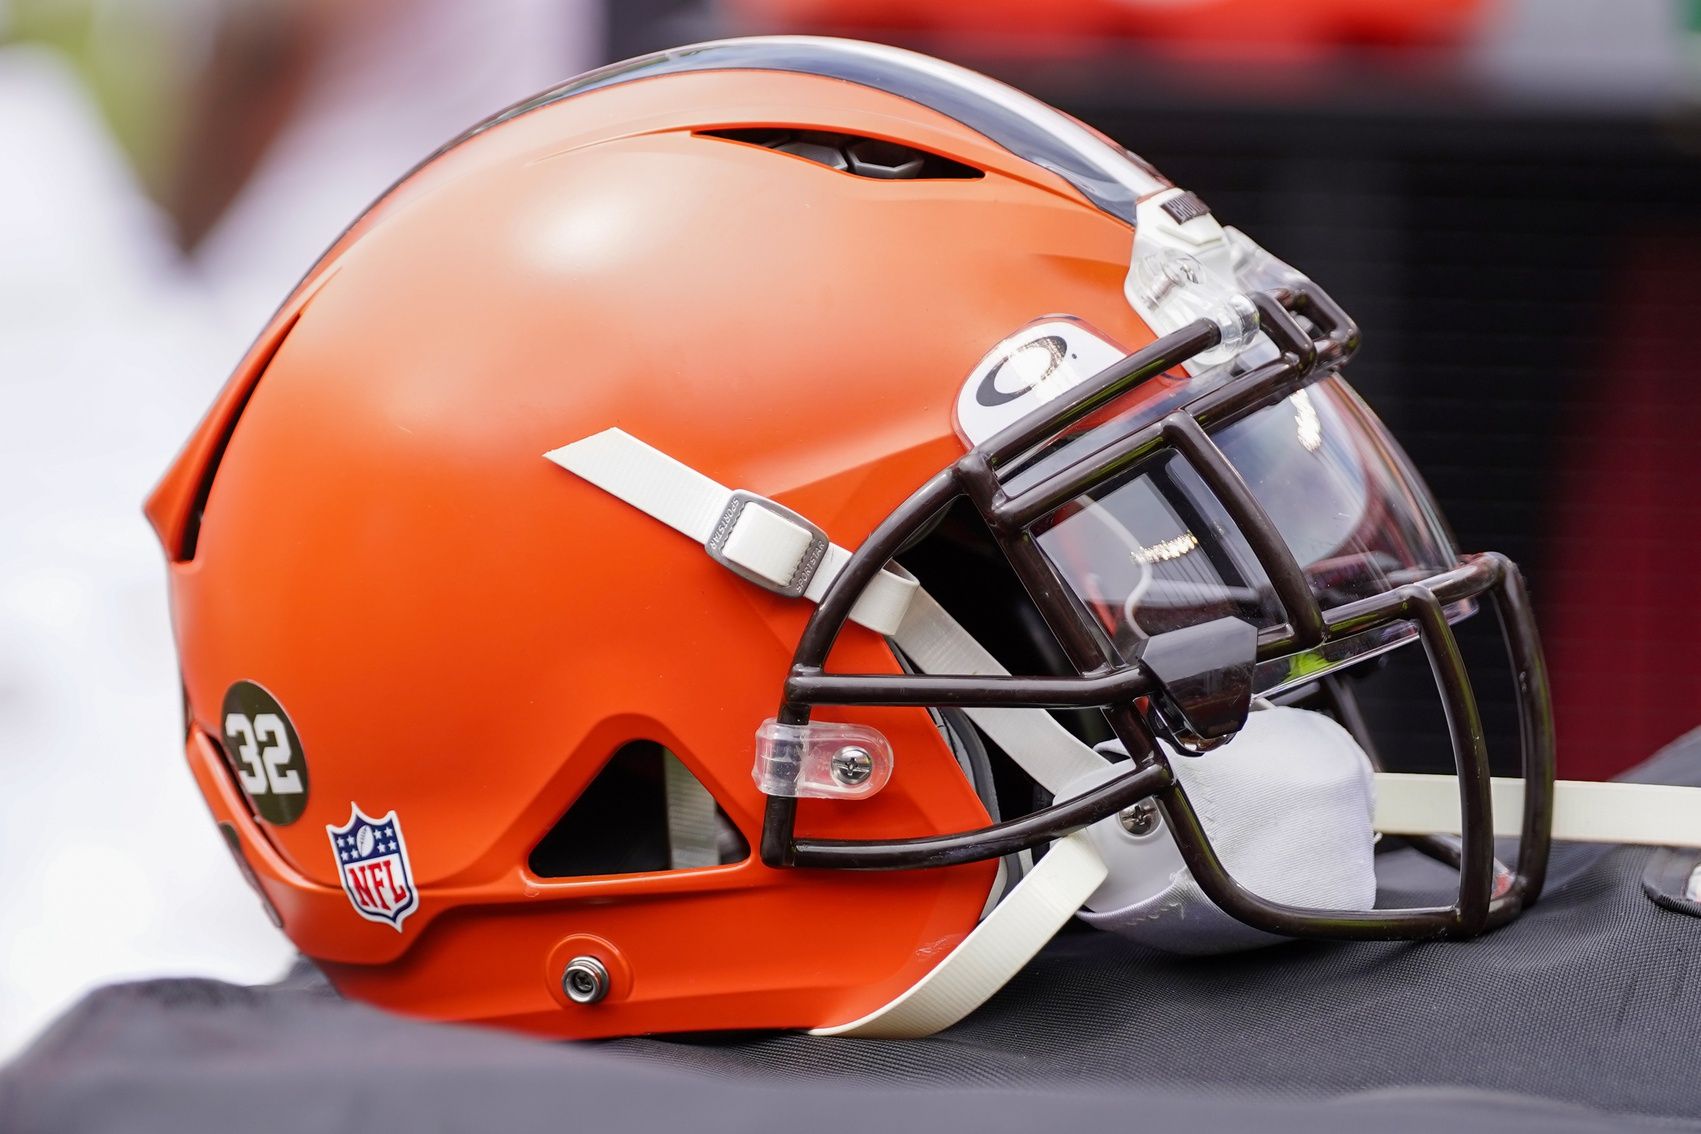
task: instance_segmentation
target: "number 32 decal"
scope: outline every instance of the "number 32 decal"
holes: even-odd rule
[[[258,815],[276,825],[292,824],[306,810],[308,790],[307,767],[299,736],[279,701],[263,687],[251,681],[239,681],[231,686],[224,699],[222,724],[225,753],[239,784]]]
[[[281,718],[275,713],[259,713],[252,721],[245,715],[232,713],[225,718],[224,727],[227,742],[235,745],[234,754],[242,765],[238,773],[242,788],[251,795],[269,792],[280,794],[300,794],[304,788],[299,772],[287,766],[294,753],[285,731]]]

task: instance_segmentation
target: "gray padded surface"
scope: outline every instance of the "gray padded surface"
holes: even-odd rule
[[[337,999],[309,969],[280,985],[253,989],[186,979],[102,989],[78,1006],[0,1075],[0,1131],[121,1130],[125,1131],[415,1129],[759,1131],[1056,1131],[1105,1127],[1315,1131],[1326,1124],[1386,1130],[1618,1131],[1645,1124],[1701,1129],[1701,918],[1654,903],[1642,887],[1650,849],[1562,847],[1542,904],[1509,927],[1476,942],[1444,944],[1292,944],[1234,958],[1168,958],[1097,932],[1067,932],[980,1012],[942,1035],[921,1041],[869,1041],[778,1035],[548,1044],[490,1032],[407,1021]],[[1701,785],[1701,733],[1691,734],[1639,769],[1635,779]],[[1434,886],[1442,876],[1403,854],[1385,855],[1389,888],[1405,894]]]

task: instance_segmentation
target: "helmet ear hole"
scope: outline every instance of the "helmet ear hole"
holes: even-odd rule
[[[564,878],[672,871],[738,863],[750,857],[749,845],[709,791],[671,751],[654,741],[636,740],[621,746],[539,842],[528,857],[528,868],[538,878]]]

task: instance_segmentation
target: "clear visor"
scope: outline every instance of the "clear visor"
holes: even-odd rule
[[[1380,422],[1340,377],[1333,376],[1212,434],[1282,535],[1325,610],[1439,574],[1458,563],[1457,551],[1433,499]],[[1287,620],[1267,577],[1236,523],[1182,455],[1170,451],[1064,505],[1034,530],[1039,544],[1127,662],[1138,660],[1164,635],[1224,619],[1239,619],[1261,630],[1278,628]],[[1253,673],[1253,691],[1267,694],[1312,680],[1327,671],[1381,652],[1415,636],[1410,624],[1397,623],[1330,642],[1317,649],[1259,661]],[[1108,431],[1137,429],[1150,415],[1138,412],[1128,420],[1105,424],[1045,455],[1046,466],[1086,455],[1071,448],[1101,445]],[[1475,608],[1461,602],[1447,611],[1455,622]]]

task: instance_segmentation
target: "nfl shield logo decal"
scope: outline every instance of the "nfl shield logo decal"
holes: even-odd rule
[[[418,900],[399,819],[393,809],[382,818],[375,819],[364,814],[357,805],[351,804],[351,817],[344,826],[326,826],[344,889],[356,911],[367,920],[389,924],[400,933],[404,919],[418,907]]]

